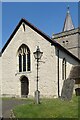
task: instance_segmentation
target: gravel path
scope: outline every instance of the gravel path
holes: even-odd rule
[[[11,111],[14,107],[18,105],[24,104],[28,103],[26,104],[30,103],[30,102],[24,99],[19,100],[21,99],[10,99],[8,100],[3,100],[2,103],[2,112],[3,118],[10,118]]]

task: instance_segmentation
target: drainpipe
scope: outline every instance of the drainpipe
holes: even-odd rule
[[[59,81],[59,48],[57,51],[58,55],[57,66],[58,79],[58,97],[60,97],[59,90],[60,92],[59,88],[60,90]]]

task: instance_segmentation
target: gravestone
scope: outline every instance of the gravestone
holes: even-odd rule
[[[75,84],[75,80],[73,79],[67,78],[69,79],[64,80],[62,91],[61,95],[61,99],[66,100],[71,100],[73,92],[74,84]]]

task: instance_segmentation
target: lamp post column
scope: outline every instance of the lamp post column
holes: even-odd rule
[[[39,59],[41,59],[43,52],[40,51],[39,46],[37,46],[37,48],[36,52],[33,53],[35,58],[37,61],[37,75],[36,88],[35,95],[36,103],[39,104],[40,102],[40,91],[38,89],[38,84],[39,80],[38,71],[39,63]]]
[[[38,76],[39,78],[38,73],[38,64],[39,66],[38,62],[39,62],[37,58],[37,92],[38,90]]]
[[[38,105],[40,102],[40,91],[38,89],[38,80],[39,82],[38,78],[39,80],[38,72],[39,60],[37,57],[37,82],[36,80],[37,84],[36,87],[37,87],[35,92],[35,96],[36,102]]]

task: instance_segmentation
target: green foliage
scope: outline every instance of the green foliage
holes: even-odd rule
[[[13,111],[17,118],[78,118],[79,107],[78,103],[80,100],[78,98],[80,97],[73,96],[72,100],[70,101],[64,101],[60,99],[41,99],[41,103],[37,105],[36,103],[35,105],[33,100],[30,104],[20,105],[22,106],[16,106]]]

